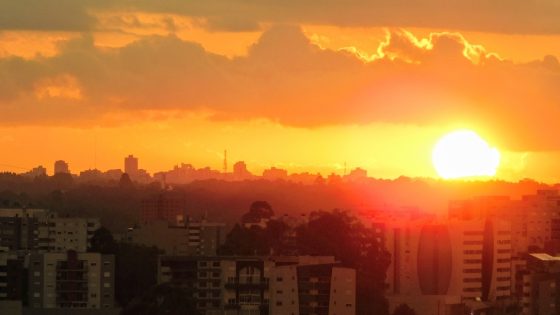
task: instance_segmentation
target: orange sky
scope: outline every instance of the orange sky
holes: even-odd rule
[[[205,5],[182,7],[177,1],[164,10],[153,4],[136,8],[114,7],[72,7],[32,24],[33,11],[20,17],[13,7],[15,17],[0,25],[0,170],[18,171],[42,164],[51,171],[56,159],[66,159],[74,172],[95,167],[101,169],[120,168],[125,154],[139,155],[141,167],[153,172],[184,162],[221,169],[223,149],[228,149],[230,161],[245,160],[250,170],[257,173],[272,165],[294,171],[342,172],[345,161],[349,168],[364,167],[373,177],[436,176],[430,160],[432,147],[442,135],[456,129],[473,129],[503,154],[497,177],[509,180],[531,178],[552,183],[560,179],[557,162],[560,146],[558,118],[560,114],[560,66],[555,56],[560,55],[560,27],[543,10],[538,22],[525,31],[518,24],[486,18],[492,7],[475,13],[478,23],[457,22],[434,14],[432,26],[411,16],[409,20],[372,24],[352,6],[346,8],[356,19],[337,18],[337,7],[325,7],[323,14],[314,14],[294,1],[285,4],[293,7],[273,14],[269,7],[239,7],[239,15],[224,13],[221,2],[212,0]],[[85,25],[67,15],[91,17]],[[397,14],[396,8],[387,8],[389,13]],[[358,0],[351,3],[368,7]]]

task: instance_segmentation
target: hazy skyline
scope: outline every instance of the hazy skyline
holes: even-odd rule
[[[223,149],[228,149],[231,161],[245,160],[254,174],[274,165],[292,172],[306,171],[328,173],[344,168],[363,167],[371,177],[394,178],[403,175],[413,177],[436,177],[430,155],[435,144],[444,134],[457,129],[472,129],[500,151],[502,159],[496,177],[514,181],[528,177],[547,182],[559,181],[560,140],[558,118],[560,114],[560,64],[556,56],[560,55],[560,6],[553,1],[542,1],[537,4],[520,1],[475,2],[456,1],[454,6],[441,6],[435,1],[412,4],[399,1],[388,4],[379,1],[283,2],[281,6],[272,2],[212,1],[196,2],[170,1],[57,1],[47,4],[37,1],[0,1],[0,146],[2,150],[0,170],[21,171],[4,165],[28,168],[41,164],[50,168],[54,160],[65,159],[73,172],[90,168],[109,169],[122,165],[122,157],[132,153],[141,158],[141,167],[152,171],[168,169],[181,162],[221,169]]]

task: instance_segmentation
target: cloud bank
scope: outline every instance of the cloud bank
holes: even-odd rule
[[[475,122],[504,132],[504,146],[517,150],[543,150],[560,149],[560,138],[550,136],[559,132],[560,102],[560,63],[553,55],[527,64],[516,64],[500,59],[480,46],[473,45],[456,33],[432,34],[429,38],[419,39],[405,31],[392,31],[373,56],[359,57],[349,49],[340,51],[324,50],[311,43],[297,26],[277,26],[265,31],[259,41],[250,48],[247,56],[231,59],[205,51],[200,45],[171,36],[143,38],[122,48],[104,49],[94,46],[91,36],[85,35],[77,40],[65,42],[56,56],[26,60],[15,57],[0,58],[0,125],[38,124],[78,125],[88,123],[102,124],[111,113],[126,113],[131,118],[148,111],[163,113],[204,112],[212,119],[231,120],[266,119],[286,125],[309,128],[327,125],[383,123],[429,125],[453,122]],[[125,117],[118,123],[127,123]]]

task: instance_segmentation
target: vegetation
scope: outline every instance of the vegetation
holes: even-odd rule
[[[104,228],[100,228],[94,234],[91,241],[90,252],[99,252],[103,254],[111,254],[115,255],[115,297],[118,304],[123,307],[127,306],[133,299],[140,297],[154,288],[157,283],[157,268],[158,256],[161,252],[158,248],[120,242],[116,242],[110,232]]]
[[[416,315],[416,312],[406,304],[400,304],[400,305],[396,307],[392,315]]]

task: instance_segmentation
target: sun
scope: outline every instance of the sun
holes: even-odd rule
[[[500,162],[500,154],[498,150],[489,146],[488,143],[473,131],[469,130],[458,130],[445,135],[438,141],[433,150],[432,155],[432,162],[439,176],[445,179],[452,179],[468,177],[491,176],[495,175]]]

